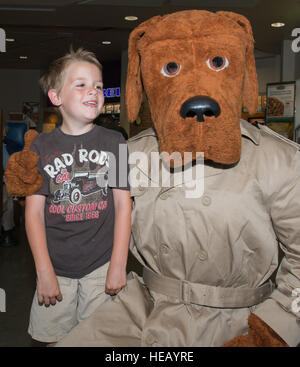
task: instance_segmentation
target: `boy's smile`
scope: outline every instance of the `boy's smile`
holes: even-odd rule
[[[56,99],[54,104],[58,105],[63,117],[63,124],[81,126],[85,126],[93,121],[100,113],[104,102],[102,76],[97,66],[88,62],[74,62],[67,67],[63,81],[63,86],[60,92],[56,93]]]
[[[96,108],[97,106],[97,101],[93,100],[89,101],[83,103],[88,107],[92,108]]]

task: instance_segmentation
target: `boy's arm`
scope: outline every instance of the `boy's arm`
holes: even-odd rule
[[[45,196],[39,195],[33,195],[26,198],[25,217],[25,224],[27,236],[34,260],[37,274],[37,286],[38,300],[40,304],[44,303],[46,307],[50,305],[50,303],[55,306],[56,300],[61,301],[62,297],[54,270],[49,256],[46,239],[44,216]]]
[[[126,269],[131,229],[131,214],[132,204],[129,190],[113,189],[113,194],[115,210],[114,239],[113,249],[106,280],[106,293],[114,295],[119,292],[126,284]]]

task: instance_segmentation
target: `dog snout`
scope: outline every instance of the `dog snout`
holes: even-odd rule
[[[213,99],[207,96],[200,95],[191,98],[185,101],[182,105],[180,111],[180,115],[184,118],[197,116],[197,122],[204,122],[204,116],[212,116],[219,117],[221,110],[219,104]]]

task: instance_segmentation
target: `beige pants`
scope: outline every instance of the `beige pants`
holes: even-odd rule
[[[81,321],[89,317],[98,306],[108,300],[111,296],[105,293],[105,287],[106,275],[109,264],[109,262],[80,279],[74,279],[58,276],[57,277],[63,298],[62,302],[56,302],[56,305],[47,307],[39,305],[36,291],[34,296],[31,310],[29,327],[28,331],[32,338],[41,342],[51,343],[56,342],[61,339],[75,326]]]

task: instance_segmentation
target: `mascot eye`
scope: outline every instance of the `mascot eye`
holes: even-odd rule
[[[220,56],[216,56],[212,58],[207,60],[206,63],[210,69],[211,69],[218,72],[226,68],[229,64],[228,60],[226,57],[224,58]]]
[[[181,65],[174,62],[169,62],[162,67],[161,72],[164,76],[169,77],[173,77],[177,75],[180,71],[181,67]]]

